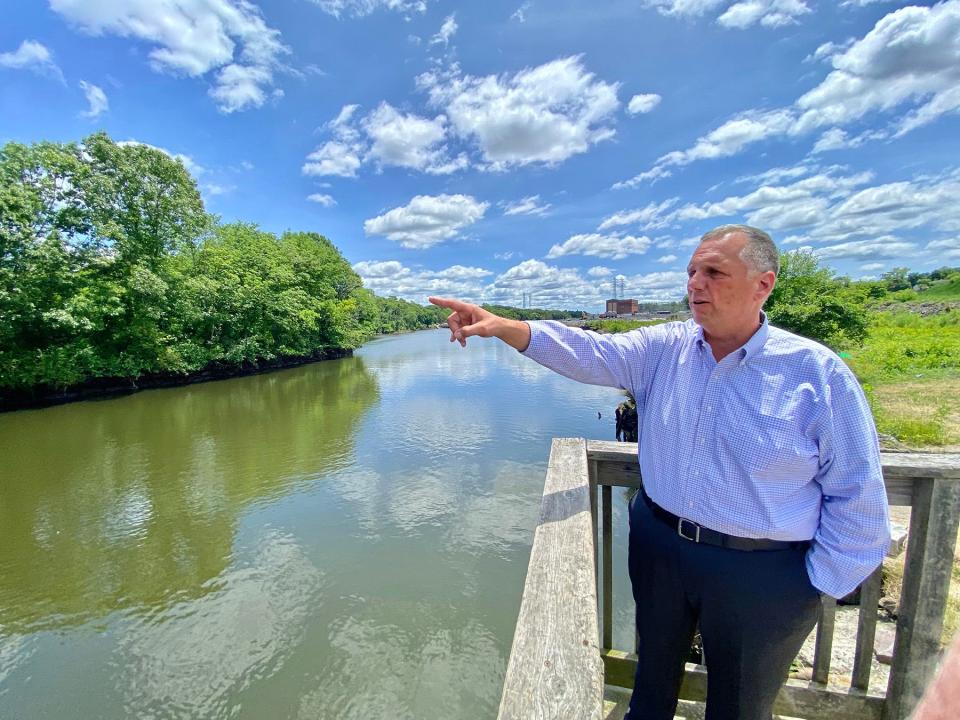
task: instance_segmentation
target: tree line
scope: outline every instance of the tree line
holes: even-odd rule
[[[101,132],[76,143],[6,144],[0,151],[0,390],[67,386],[98,377],[136,377],[153,373],[190,373],[213,363],[256,362],[284,356],[310,355],[329,348],[352,349],[377,333],[415,329],[444,321],[443,311],[394,298],[379,298],[363,287],[360,279],[330,240],[313,232],[287,232],[278,236],[246,223],[221,224],[205,210],[195,181],[180,162],[154,148],[136,144],[117,144]]]
[[[278,236],[248,223],[223,223],[205,210],[196,182],[183,164],[162,151],[144,144],[116,143],[102,132],[75,143],[8,143],[0,149],[0,392],[66,387],[101,378],[136,378],[153,374],[189,374],[217,364],[230,366],[355,348],[375,335],[413,330],[445,323],[445,310],[372,293],[330,240],[315,232],[286,232]],[[518,317],[537,319],[568,317],[575,312],[499,309]]]
[[[205,210],[197,185],[183,164],[160,150],[141,144],[117,144],[102,132],[73,143],[7,144],[0,149],[0,393],[42,387],[60,388],[99,378],[135,378],[150,374],[189,374],[215,363],[256,363],[289,356],[312,356],[329,349],[354,349],[373,336],[442,324],[447,313],[442,309],[372,294],[330,240],[314,232],[269,233],[250,223],[221,223]],[[933,284],[960,283],[960,268],[945,268],[923,275],[896,268],[875,283],[852,282],[819,265],[814,254],[785,253],[780,278],[767,306],[772,322],[837,347],[862,340],[868,331],[867,304],[889,295],[899,299]],[[489,310],[508,317],[533,320],[581,317],[581,311],[525,309],[489,304]]]
[[[895,268],[875,280],[852,280],[822,266],[814,252],[799,250],[781,254],[781,266],[776,286],[764,306],[771,323],[823,343],[836,350],[862,343],[868,335],[871,313],[887,304],[916,300],[960,296],[960,267],[943,267],[928,273],[911,273],[905,268]]]

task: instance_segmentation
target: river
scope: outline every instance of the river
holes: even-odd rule
[[[440,330],[377,339],[349,357],[261,375],[0,415],[0,717],[4,720],[125,718],[492,719],[496,713],[518,610],[552,436],[613,438],[618,390],[576,384],[542,368],[499,342],[472,339],[464,350]],[[625,596],[624,503],[617,503],[617,646],[629,647],[630,608]]]

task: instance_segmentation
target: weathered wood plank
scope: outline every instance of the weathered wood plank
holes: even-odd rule
[[[885,478],[902,478],[906,479],[921,478],[952,480],[960,480],[960,453],[881,453],[881,460]]]
[[[820,602],[812,677],[813,682],[827,684],[831,662],[837,602],[834,598],[827,596],[822,596]]]
[[[860,604],[854,664],[852,676],[852,687],[864,691],[868,690],[874,652],[875,635],[877,622],[878,604],[881,592],[882,574],[882,568],[878,568],[861,586],[860,595]]]
[[[600,720],[602,711],[603,679],[598,643],[597,598],[594,568],[594,544],[591,532],[588,467],[584,440],[555,438],[552,446],[538,524],[534,537],[521,606],[506,674],[498,717],[502,720],[516,720],[585,718]]]
[[[597,486],[598,463],[595,459],[589,462],[589,488],[591,527],[591,537],[596,549],[598,540],[598,527]],[[599,553],[594,552],[594,560],[595,582],[599,587],[600,577]]]
[[[884,698],[854,690],[844,692],[828,689],[818,684],[789,679],[781,691],[774,706],[774,712],[781,715],[804,718],[829,718],[833,720],[882,720]],[[632,688],[637,656],[619,651],[611,650],[603,653],[607,684]],[[687,663],[680,693],[681,699],[701,702],[706,699],[708,671],[703,667]]]
[[[602,648],[612,648],[613,586],[613,579],[612,506],[612,487],[603,485],[601,495],[603,540],[602,545],[602,581],[603,585],[602,614]]]
[[[889,478],[885,476],[884,481],[889,506],[909,506],[913,504],[914,478]]]
[[[598,461],[597,483],[602,486],[615,486],[635,488],[639,488],[643,485],[637,463],[608,462]]]
[[[939,655],[940,641],[960,516],[960,483],[940,477],[918,480],[915,487],[913,508],[911,514],[905,569],[890,678],[888,683],[886,720],[902,720],[908,717],[916,705],[935,670]]]
[[[628,461],[632,458],[635,463],[637,459],[638,447],[637,443],[597,440],[587,440],[587,451],[589,458],[601,461]]]
[[[907,506],[912,504],[915,480],[923,478],[936,478],[953,481],[960,480],[960,453],[941,454],[905,453],[880,453],[889,505],[895,506]],[[587,440],[587,452],[590,459],[598,461],[599,466],[598,479],[599,484],[621,485],[628,487],[639,487],[639,479],[633,473],[638,471],[637,444],[608,441]]]

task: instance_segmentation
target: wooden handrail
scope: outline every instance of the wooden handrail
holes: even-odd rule
[[[553,439],[538,525],[535,532],[521,606],[506,674],[498,718],[502,720],[564,720],[568,719],[601,720],[604,677],[598,644],[597,601],[593,535],[590,508],[590,487],[585,441],[577,439]]]
[[[848,693],[825,688],[829,677],[835,603],[827,598],[821,608],[815,648],[814,683],[789,682],[777,703],[782,711],[801,716],[797,704],[809,713],[811,698],[820,698],[824,717],[905,719],[916,704],[933,673],[937,661],[960,514],[960,454],[881,453],[881,462],[889,505],[911,506],[910,526],[893,661],[886,696],[867,694],[876,624],[876,605],[879,597],[881,574],[879,570],[864,582],[852,681]],[[607,491],[611,486],[641,487],[636,444],[587,440],[587,451],[592,483]],[[604,597],[602,617],[604,658],[609,682],[611,673],[630,684],[635,661],[630,654],[613,650],[607,640],[612,619],[611,603]],[[604,557],[610,554],[610,533],[604,524],[599,540]],[[611,585],[605,575],[613,569],[605,561],[600,568],[604,589]],[[686,683],[693,695],[686,699],[701,699],[698,682]],[[605,519],[610,515],[603,501],[599,509]]]
[[[498,717],[513,720],[537,718],[602,718],[603,684],[631,685],[635,656],[612,648],[612,487],[641,487],[636,444],[576,439],[553,440],[543,497]],[[936,665],[960,515],[960,454],[883,453],[881,459],[889,504],[912,507],[893,663],[886,695],[867,693],[881,580],[879,570],[864,583],[852,682],[848,691],[839,691],[821,682],[789,681],[778,699],[777,711],[800,717],[827,717],[850,720],[905,720],[920,697]],[[832,639],[832,602],[822,608],[823,625],[818,628],[816,679],[825,681],[829,673],[828,649]],[[707,673],[689,664],[680,697],[703,700]],[[597,586],[602,585],[602,612],[598,612]]]

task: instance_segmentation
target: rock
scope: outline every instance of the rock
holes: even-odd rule
[[[874,647],[874,652],[878,662],[888,665],[892,664],[896,630],[895,626],[890,624],[877,623]]]
[[[879,600],[879,606],[893,619],[898,619],[899,608],[898,603],[894,598],[887,596],[884,597]]]

